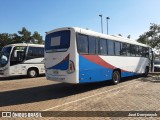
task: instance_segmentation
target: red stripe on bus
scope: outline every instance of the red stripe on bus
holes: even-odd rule
[[[92,62],[104,67],[112,69],[115,69],[116,67],[108,63],[101,58],[97,55],[82,55],[82,56]],[[123,70],[121,69],[122,72],[126,72],[126,70]]]

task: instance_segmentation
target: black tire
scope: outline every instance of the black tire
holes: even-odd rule
[[[113,72],[112,77],[112,84],[115,85],[119,83],[121,78],[120,72],[117,70]]]
[[[29,69],[27,73],[27,76],[31,78],[37,77],[38,75],[38,71],[35,69]]]

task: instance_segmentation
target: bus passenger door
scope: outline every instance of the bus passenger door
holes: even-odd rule
[[[11,75],[22,75],[24,72],[23,63],[25,56],[25,55],[24,51],[19,51],[15,50],[11,56],[10,67],[10,71]]]

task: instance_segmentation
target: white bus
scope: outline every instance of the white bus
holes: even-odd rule
[[[151,57],[150,53],[151,49],[149,46],[139,43],[133,40],[121,37],[107,35],[84,29],[80,28],[72,27],[70,28],[61,28],[50,31],[46,33],[45,44],[45,61],[46,77],[48,80],[52,80],[61,82],[72,83],[77,83],[96,82],[108,80],[112,80],[112,84],[117,84],[121,78],[141,74],[147,75],[149,70]]]
[[[35,44],[17,43],[18,44],[14,44],[8,45],[3,47],[0,57],[0,77],[4,77],[20,75],[28,75],[28,77],[35,77],[39,75],[39,74],[43,74],[45,73],[44,64],[44,45]]]

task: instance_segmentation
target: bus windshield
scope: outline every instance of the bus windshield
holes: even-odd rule
[[[69,49],[70,43],[70,30],[64,30],[62,31],[54,32],[47,35],[46,34],[45,43],[45,51],[48,52],[62,52],[67,51],[68,47]]]
[[[3,66],[7,65],[7,63],[8,63],[11,50],[12,47],[11,46],[9,47],[4,47],[2,50],[2,52],[0,56],[0,67],[5,67]]]

